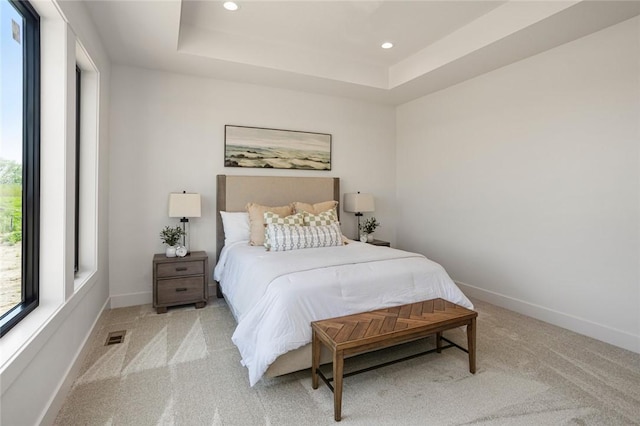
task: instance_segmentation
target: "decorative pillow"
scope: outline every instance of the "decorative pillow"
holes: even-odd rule
[[[301,213],[291,215],[283,217],[275,213],[269,211],[264,213],[264,221],[265,225],[264,230],[264,245],[267,250],[271,249],[270,248],[270,242],[269,237],[267,231],[269,225],[274,224],[293,226],[297,225],[302,227],[304,224],[304,215]]]
[[[294,226],[275,224],[271,224],[267,225],[267,233],[269,237],[271,251],[282,251],[311,248],[335,246],[339,246],[343,244],[341,231],[338,223],[334,222],[333,224],[324,226]]]
[[[337,209],[338,202],[334,200],[311,204],[300,202],[293,202],[293,208],[295,213],[305,212],[317,215],[317,214],[333,209]]]
[[[330,225],[335,222],[338,222],[336,210],[332,209],[318,214],[312,214],[305,211],[304,214],[304,225],[309,226],[317,226]]]
[[[264,229],[264,213],[270,211],[284,217],[292,214],[293,210],[291,205],[276,207],[265,206],[254,203],[248,203],[246,209],[249,215],[250,225],[250,245],[263,245],[265,232]]]
[[[250,224],[248,212],[233,212],[219,211],[222,219],[225,238],[225,245],[227,245],[239,241],[250,241]]]

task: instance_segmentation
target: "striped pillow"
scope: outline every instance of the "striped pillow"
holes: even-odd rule
[[[338,222],[337,215],[335,208],[318,214],[312,214],[308,212],[304,211],[304,225],[309,226],[319,226],[330,225],[333,223]]]
[[[270,249],[270,242],[269,237],[267,231],[268,225],[273,224],[285,225],[290,226],[298,225],[300,226],[304,225],[304,215],[301,213],[294,214],[289,216],[280,216],[280,215],[270,211],[266,211],[263,215],[265,225],[264,234],[264,245],[267,251]]]
[[[267,233],[271,251],[282,251],[333,246],[339,246],[343,244],[342,240],[342,236],[339,223],[335,222],[330,225],[318,226],[308,226],[271,224],[267,225]]]

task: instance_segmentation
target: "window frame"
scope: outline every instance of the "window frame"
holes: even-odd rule
[[[36,308],[39,304],[39,251],[40,229],[40,19],[38,14],[28,1],[9,0],[10,4],[22,15],[24,22],[23,69],[23,139],[22,236],[22,302],[0,317],[0,337],[4,336],[7,332]]]
[[[80,227],[80,160],[81,120],[81,97],[82,71],[76,63],[76,105],[75,114],[76,118],[75,129],[75,209],[74,213],[75,217],[74,230],[74,273],[79,272],[79,259]]]

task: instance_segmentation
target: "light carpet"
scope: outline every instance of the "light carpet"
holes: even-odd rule
[[[640,355],[607,344],[473,299],[478,312],[477,349],[477,374],[469,374],[467,354],[454,348],[346,378],[344,382],[342,425],[615,425],[640,424]],[[116,309],[106,312],[100,320],[82,368],[56,420],[58,425],[333,425],[333,395],[323,383],[313,391],[309,370],[269,379],[264,378],[253,388],[249,387],[246,369],[241,366],[239,353],[230,340],[236,324],[225,302],[214,298],[206,308],[197,310],[192,307],[170,309],[167,314],[157,315],[150,305]],[[346,363],[345,370],[434,346],[430,339],[371,354]],[[127,330],[124,343],[104,347],[107,333],[118,330]],[[466,347],[466,335],[457,329],[444,335]]]

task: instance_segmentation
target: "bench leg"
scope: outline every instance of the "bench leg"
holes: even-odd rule
[[[317,369],[319,368],[320,354],[320,341],[315,330],[312,330],[312,367],[311,371],[312,379],[312,388],[317,390],[318,386],[318,378]]]
[[[467,326],[468,353],[469,355],[469,368],[471,373],[475,375],[476,369],[476,318],[473,318]]]
[[[343,388],[343,371],[344,355],[342,351],[334,351],[333,358],[333,370],[334,392],[334,415],[335,421],[341,421],[342,386]]]
[[[436,347],[437,353],[441,353],[442,345],[442,332],[437,332],[436,335]]]

